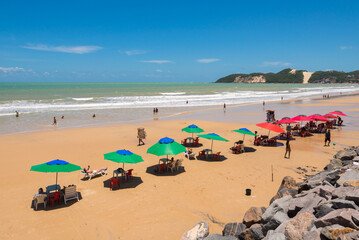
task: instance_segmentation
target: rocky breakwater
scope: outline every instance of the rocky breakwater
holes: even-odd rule
[[[350,240],[359,239],[359,147],[351,147],[346,149],[339,151],[325,168],[317,174],[308,176],[303,182],[297,183],[292,177],[288,176],[284,177],[276,195],[271,199],[269,207],[251,207],[245,214],[242,222],[227,223],[224,228],[221,234],[215,234],[209,235],[210,232],[207,223],[201,222],[195,225],[195,227],[183,234],[181,240],[234,240],[238,239],[245,240],[330,240],[334,239],[343,240]]]

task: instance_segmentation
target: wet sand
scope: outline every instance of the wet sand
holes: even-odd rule
[[[332,146],[323,148],[324,138],[321,134],[306,138],[299,138],[291,142],[292,154],[290,159],[283,158],[285,150],[283,146],[277,147],[252,146],[253,137],[245,137],[245,145],[256,150],[237,155],[232,154],[229,148],[243,136],[230,130],[245,127],[260,134],[268,134],[267,130],[257,128],[254,123],[264,122],[266,109],[275,109],[277,118],[289,115],[321,113],[337,110],[355,109],[359,101],[359,96],[326,100],[317,100],[267,103],[264,110],[261,105],[234,107],[228,107],[226,113],[221,109],[203,111],[137,124],[126,124],[96,127],[69,129],[54,129],[38,132],[0,135],[0,166],[4,170],[0,176],[0,187],[3,194],[0,202],[2,239],[21,239],[26,238],[49,239],[178,239],[198,221],[209,221],[210,233],[221,233],[224,223],[240,221],[248,208],[252,206],[268,206],[270,200],[275,194],[283,177],[289,175],[294,177],[299,181],[304,176],[297,171],[297,167],[304,167],[311,173],[322,169],[329,161],[334,153],[347,146],[359,144],[359,133],[355,116],[356,112],[350,112],[350,117],[343,117],[345,126],[332,131]],[[159,176],[147,172],[149,167],[158,164],[159,157],[146,153],[147,149],[161,138],[167,136],[179,141],[191,135],[180,130],[192,123],[204,129],[206,133],[214,132],[229,140],[229,142],[214,142],[213,150],[224,156],[222,161],[187,160],[180,154],[175,157],[184,159],[183,164],[185,172],[168,176]],[[83,174],[76,172],[59,174],[60,186],[76,184],[82,198],[78,203],[74,201],[66,207],[49,208],[45,210],[35,211],[31,208],[31,201],[38,188],[56,183],[54,173],[29,172],[30,166],[56,159],[56,157],[84,167],[90,165],[94,169],[108,166],[109,175],[86,181],[81,180]],[[125,169],[133,168],[135,177],[131,182],[122,184],[120,190],[110,191],[103,183],[112,176],[112,171],[120,165],[103,159],[102,154],[124,148],[144,157],[144,162],[134,165],[126,164]],[[137,146],[136,129],[140,126],[145,127],[147,134],[146,145]],[[195,152],[211,146],[210,140],[200,139],[203,146],[199,148],[193,148]],[[245,188],[252,188],[252,196],[245,196]],[[274,170],[274,180],[272,183],[271,170],[272,165]],[[322,104],[321,108],[309,104]]]

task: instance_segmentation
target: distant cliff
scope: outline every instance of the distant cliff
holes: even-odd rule
[[[276,73],[262,73],[240,74],[232,74],[217,80],[216,83],[359,83],[359,71],[348,72],[338,71],[324,71],[310,72],[303,70],[297,70],[288,68]]]

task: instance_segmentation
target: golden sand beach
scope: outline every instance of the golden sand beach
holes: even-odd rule
[[[146,122],[141,124],[129,125],[124,124],[101,127],[79,128],[58,130],[54,129],[38,132],[9,134],[0,136],[0,166],[2,170],[0,177],[0,187],[2,194],[0,201],[1,239],[137,239],[180,239],[181,235],[199,221],[209,222],[210,233],[221,233],[225,223],[241,221],[246,210],[252,206],[268,206],[271,198],[275,195],[283,177],[288,175],[295,177],[299,182],[303,176],[296,170],[300,166],[310,170],[309,174],[321,170],[329,161],[334,153],[347,146],[359,144],[359,130],[351,125],[332,130],[332,142],[337,144],[323,148],[324,136],[319,134],[306,138],[298,138],[292,142],[292,152],[290,160],[284,158],[285,147],[271,147],[253,146],[253,137],[249,136],[245,137],[245,146],[256,148],[256,151],[237,155],[232,154],[229,148],[243,136],[231,130],[244,127],[263,135],[268,133],[254,124],[264,121],[264,113],[243,111],[227,109],[231,121],[222,121],[223,115],[216,120],[216,114],[222,110],[202,112],[202,117],[197,119],[195,115],[184,115],[178,118]],[[171,176],[159,176],[146,172],[148,167],[158,164],[159,157],[146,153],[147,149],[163,137],[171,137],[178,142],[190,135],[180,130],[192,123],[204,129],[206,133],[214,132],[229,140],[229,142],[214,142],[213,150],[222,154],[227,159],[220,161],[188,160],[181,154],[174,157],[184,159],[183,164],[185,172]],[[59,185],[64,186],[75,184],[82,198],[79,202],[73,201],[68,205],[36,211],[31,208],[31,200],[38,189],[55,183],[55,173],[30,172],[31,166],[58,158],[85,167],[89,164],[93,169],[108,167],[109,175],[86,181],[82,180],[83,174],[76,172],[59,174]],[[143,157],[144,162],[132,165],[126,164],[125,169],[134,168],[135,181],[123,184],[119,190],[111,191],[104,187],[104,182],[112,176],[112,171],[120,166],[115,163],[104,159],[103,154],[119,149],[127,149]],[[334,110],[344,107],[355,110],[359,101],[359,97],[351,96],[324,101],[320,100],[311,103],[291,102],[281,108],[281,115],[286,115],[285,110],[303,103],[310,112],[327,111],[328,105]],[[138,146],[136,135],[138,126],[145,127],[147,134],[146,145]],[[193,148],[196,153],[201,149],[210,147],[210,140],[200,139],[201,148]],[[248,188],[252,189],[252,196],[246,196],[244,191]],[[344,123],[355,121],[355,117],[344,118]],[[235,119],[245,115],[254,120],[243,123],[248,118]],[[274,181],[271,172],[272,165]]]

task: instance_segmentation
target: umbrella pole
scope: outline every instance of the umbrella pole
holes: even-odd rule
[[[245,134],[243,134],[244,138],[243,136],[243,142],[245,138]]]
[[[57,191],[58,191],[57,187],[58,177],[58,172],[56,172],[56,185],[55,186]]]
[[[213,151],[213,138],[212,140],[211,147],[211,151]]]

